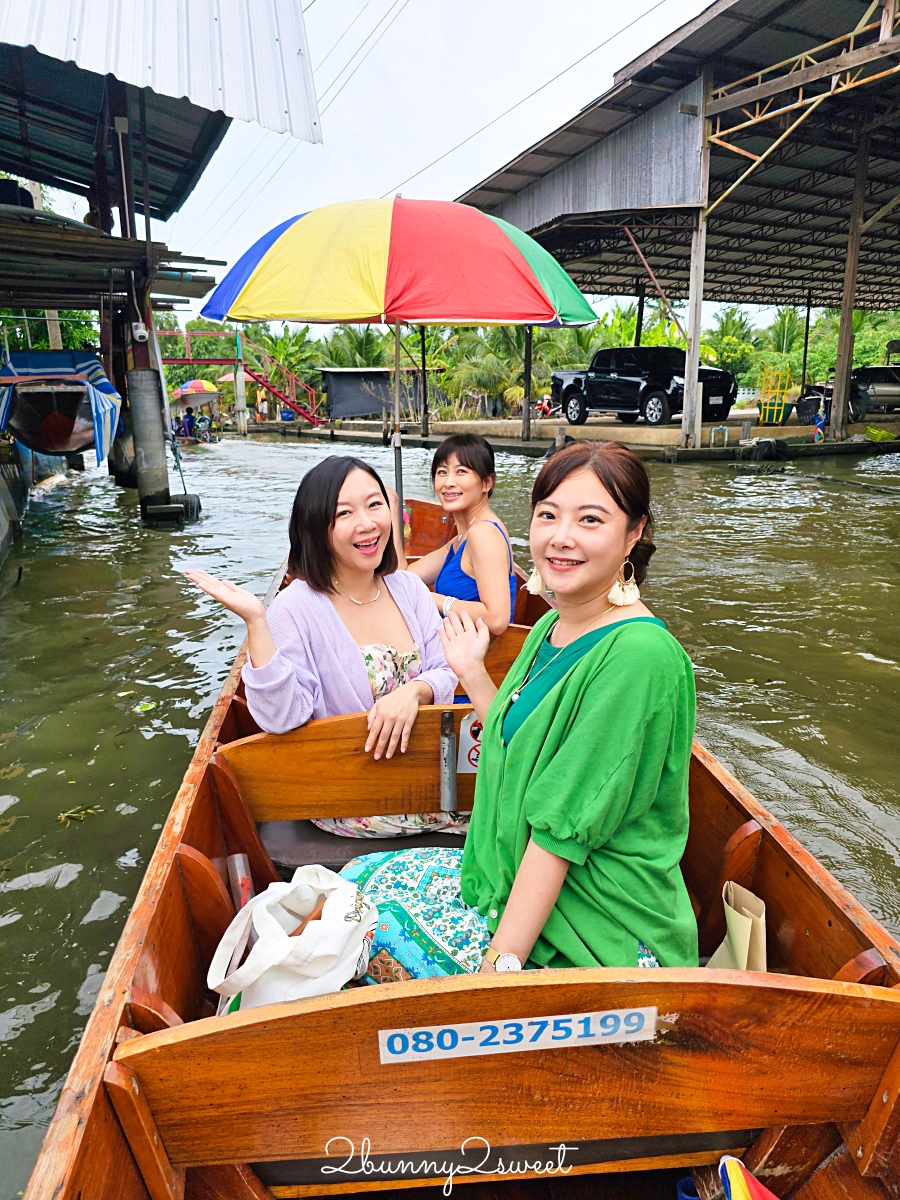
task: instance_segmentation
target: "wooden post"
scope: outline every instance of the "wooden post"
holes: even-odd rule
[[[428,389],[426,355],[426,337],[425,328],[423,324],[420,328],[421,358],[421,436],[426,439],[429,435]]]
[[[391,442],[394,452],[395,474],[395,489],[399,498],[401,517],[402,523],[403,499],[402,454],[402,437],[400,429],[400,372],[401,342],[399,320],[395,326],[394,380],[394,425]]]
[[[142,204],[144,220],[145,246],[147,264],[148,278],[153,268],[151,257],[150,195],[147,137],[146,98],[146,89],[141,89],[139,96],[139,108],[141,127],[141,162],[142,184]]]
[[[703,97],[702,123],[700,142],[700,206],[692,238],[686,341],[686,354],[681,443],[681,447],[700,447],[702,430],[702,390],[699,379],[700,346],[708,218],[707,214],[710,160],[709,123],[706,117],[706,107],[712,83],[712,67],[705,66],[702,73]]]
[[[58,310],[45,310],[45,315],[48,333],[49,349],[54,350],[61,350],[63,347],[58,316]],[[26,185],[33,199],[34,207],[37,211],[43,211],[43,205],[40,184],[29,180]]]
[[[812,289],[807,289],[807,296],[804,339],[804,344],[800,393],[801,397],[805,393],[807,372],[810,328],[812,297]]]
[[[106,76],[106,90],[110,114],[112,118],[114,155],[116,166],[116,185],[122,195],[118,206],[120,222],[120,236],[124,238],[135,238],[135,227],[131,152],[127,86],[111,75]]]
[[[532,366],[533,331],[532,325],[525,325],[524,372],[523,381],[524,391],[522,403],[522,425],[521,438],[523,442],[531,441],[531,414]]]
[[[94,182],[93,189],[99,227],[103,232],[111,233],[114,224],[111,210],[106,156],[109,131],[109,105],[107,96],[104,101],[102,114],[99,123],[93,151],[94,165]]]
[[[856,297],[859,259],[862,239],[871,135],[867,130],[861,134],[857,152],[854,191],[849,228],[843,287],[836,367],[832,398],[830,432],[832,439],[842,442],[846,436],[846,416],[849,397],[853,354],[853,334],[852,323]]]
[[[645,283],[643,281],[638,284],[637,299],[637,310],[635,334],[633,343],[636,348],[641,345],[642,331],[644,316],[646,289]]]
[[[247,435],[247,416],[245,383],[243,365],[242,342],[242,333],[240,327],[235,332],[236,342],[236,350],[234,376],[235,414],[235,422],[238,435],[243,437]]]
[[[687,328],[681,446],[699,448],[701,444],[702,416],[702,392],[699,375],[701,326],[707,232],[707,222],[704,209],[699,209],[697,215],[697,222],[693,232],[692,240]]]

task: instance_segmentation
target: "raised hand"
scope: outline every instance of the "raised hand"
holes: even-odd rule
[[[483,722],[497,689],[484,667],[484,661],[490,642],[490,635],[487,625],[480,617],[474,622],[465,611],[458,613],[453,610],[444,620],[440,635],[447,663],[459,679],[475,709],[478,718]]]
[[[264,608],[259,598],[245,589],[239,588],[229,581],[217,579],[200,569],[190,569],[185,572],[186,576],[206,593],[244,620],[248,625],[264,616]]]
[[[247,644],[251,666],[257,668],[266,665],[276,654],[277,648],[266,619],[265,610],[260,600],[254,594],[227,581],[216,579],[203,570],[191,569],[185,572],[188,578],[205,592],[244,620],[247,626],[248,637]]]
[[[462,611],[458,614],[451,609],[439,632],[446,659],[452,671],[462,680],[473,673],[483,670],[483,665],[490,641],[490,634],[487,625],[480,617],[474,622],[466,612]]]

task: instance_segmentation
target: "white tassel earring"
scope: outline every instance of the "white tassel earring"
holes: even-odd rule
[[[640,598],[640,592],[635,580],[635,569],[629,558],[626,560],[618,574],[616,581],[609,592],[607,598],[613,606],[628,606],[637,602]],[[625,572],[626,568],[631,568],[631,577],[626,579]]]
[[[526,591],[533,595],[539,595],[545,593],[545,584],[539,571],[535,566],[525,585]]]

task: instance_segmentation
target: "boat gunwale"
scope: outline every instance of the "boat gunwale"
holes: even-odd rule
[[[103,1071],[116,1047],[116,1033],[125,1022],[125,1010],[133,985],[136,967],[157,905],[176,865],[176,852],[207,766],[218,745],[218,735],[240,682],[242,668],[247,658],[247,638],[242,642],[197,743],[123,927],[92,1010],[71,1063],[22,1200],[43,1200],[47,1196],[57,1197],[77,1168],[82,1154],[90,1151],[85,1139],[95,1095],[103,1086]],[[278,592],[287,571],[286,557],[264,596],[263,604],[267,607]]]

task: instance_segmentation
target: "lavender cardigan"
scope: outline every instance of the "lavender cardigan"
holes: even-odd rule
[[[361,652],[327,595],[313,590],[305,581],[295,580],[272,600],[266,615],[278,651],[268,663],[256,669],[247,662],[242,671],[248,707],[261,728],[270,733],[285,733],[312,719],[366,711],[373,706],[372,692]],[[420,652],[423,670],[418,678],[431,685],[435,704],[451,703],[457,681],[447,664],[439,638],[441,620],[427,587],[415,574],[400,570],[382,579],[395,601]]]

